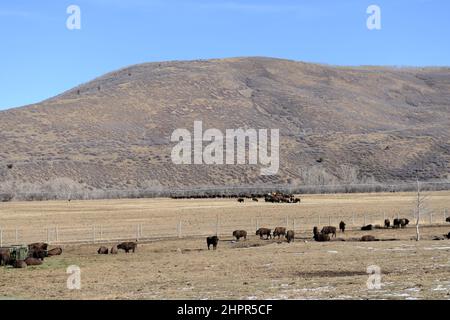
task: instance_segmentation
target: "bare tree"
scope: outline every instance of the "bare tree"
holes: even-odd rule
[[[426,211],[425,204],[427,197],[423,195],[421,189],[421,185],[419,180],[417,177],[417,195],[415,203],[416,219],[416,241],[420,241],[420,233],[419,226],[421,215],[422,214]]]

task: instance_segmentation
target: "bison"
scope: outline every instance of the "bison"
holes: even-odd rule
[[[219,238],[216,236],[209,236],[211,237],[207,237],[207,245],[209,251],[210,249],[211,244],[213,246],[213,250],[216,250],[218,244]]]
[[[400,224],[401,228],[405,228],[407,224],[408,225],[409,224],[409,220],[407,219],[400,219]]]
[[[295,235],[294,231],[293,230],[289,230],[288,232],[287,230],[286,237],[288,243],[289,243],[293,241],[294,241]]]
[[[34,250],[43,250],[47,251],[48,247],[48,244],[43,242],[39,242],[37,243],[33,243],[28,245],[28,247],[29,251]]]
[[[108,254],[108,248],[107,248],[103,246],[101,246],[97,251],[98,254]]]
[[[259,235],[260,237],[261,240],[265,234],[266,238],[267,239],[268,239],[272,237],[271,234],[271,229],[265,228],[260,228],[256,231],[256,235]]]
[[[279,240],[280,238],[280,236],[285,236],[286,234],[286,228],[284,227],[276,227],[273,232],[273,237],[275,238],[277,235]]]
[[[116,246],[113,246],[110,251],[110,254],[118,254],[118,250]]]
[[[367,225],[366,225],[362,227],[361,228],[362,231],[368,231],[373,230],[373,225],[371,224]]]
[[[26,264],[27,265],[31,265],[29,266],[34,265],[32,266],[37,265],[41,265],[43,263],[42,260],[35,258],[31,257],[27,257],[24,261]]]
[[[339,223],[339,227],[340,231],[344,233],[345,231],[345,229],[346,225],[344,221],[342,221]]]
[[[252,201],[258,202],[258,200],[255,196],[254,198],[253,196]]]
[[[247,231],[243,230],[236,230],[234,231],[233,232],[233,237],[235,237],[237,241],[238,240],[241,238],[242,238],[246,239],[247,235]]]
[[[313,235],[314,240],[319,242],[330,241],[330,236],[321,232],[319,234],[318,229],[316,226],[313,228],[313,232],[314,236]]]
[[[23,260],[15,260],[12,265],[15,268],[26,268],[27,266],[26,262]]]
[[[239,198],[236,200],[240,203],[243,203],[244,201],[244,199],[243,198]]]
[[[28,257],[36,258],[37,259],[44,260],[44,258],[48,256],[48,252],[45,250],[36,248],[31,250],[28,253]]]
[[[384,222],[384,226],[385,228],[389,228],[390,226],[390,220],[389,219],[385,219]]]
[[[361,237],[361,241],[376,241],[376,238],[374,236],[370,235],[365,235]]]
[[[446,220],[446,222],[450,222],[450,217],[447,217]]]
[[[332,234],[332,236],[336,237],[336,227],[330,226],[324,226],[321,231],[322,234]]]
[[[129,253],[129,251],[135,252],[137,246],[137,242],[124,242],[117,245],[118,250],[119,249],[120,249],[124,250],[127,253]]]
[[[54,248],[48,251],[47,252],[47,256],[49,257],[59,255],[63,254],[62,253],[62,248],[58,247],[56,248]]]
[[[10,252],[8,249],[0,249],[0,266],[5,266],[9,264],[11,259]]]

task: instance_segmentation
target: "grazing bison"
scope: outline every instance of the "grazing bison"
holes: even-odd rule
[[[252,201],[258,202],[258,200],[255,196],[254,198],[253,196]]]
[[[376,238],[374,236],[370,235],[365,235],[361,237],[361,241],[376,241]]]
[[[344,233],[345,231],[345,229],[346,225],[344,221],[342,221],[339,223],[339,227],[340,231]]]
[[[210,249],[211,244],[213,246],[213,250],[216,250],[218,244],[219,238],[216,236],[209,236],[211,237],[207,237],[207,245],[209,251]]]
[[[321,232],[319,234],[318,228],[316,226],[313,228],[313,232],[314,236],[313,235],[314,240],[319,242],[330,241],[330,236]]]
[[[243,198],[239,198],[236,200],[240,203],[243,203],[244,201],[244,199]]]
[[[108,248],[107,248],[103,246],[99,248],[97,252],[99,254],[108,254]]]
[[[15,260],[12,265],[13,265],[14,268],[26,268],[27,266],[26,262],[23,260]]]
[[[447,217],[446,220],[446,222],[450,222],[450,217]]]
[[[38,242],[40,243],[33,243],[28,245],[29,252],[30,251],[35,250],[43,250],[47,251],[48,247],[48,244],[43,242]]]
[[[322,234],[332,234],[332,236],[336,237],[336,227],[330,226],[324,226],[321,231]]]
[[[11,259],[10,252],[8,249],[0,249],[0,266],[5,266],[9,264]]]
[[[116,246],[113,246],[110,251],[110,254],[118,254],[118,250]]]
[[[288,232],[287,230],[286,237],[288,243],[289,243],[293,241],[294,241],[295,235],[294,231],[293,230],[289,230]]]
[[[367,225],[366,225],[362,227],[361,228],[362,231],[368,231],[373,230],[373,225],[371,224]]]
[[[58,247],[47,251],[47,256],[49,257],[59,255],[63,254],[62,253],[62,248]]]
[[[238,240],[241,238],[242,238],[246,239],[247,235],[247,231],[243,230],[236,230],[234,231],[233,232],[233,237],[235,237],[237,241]]]
[[[261,240],[265,234],[266,238],[267,239],[268,239],[272,237],[271,234],[271,229],[265,228],[260,228],[256,231],[256,235],[259,235],[260,237]]]
[[[384,226],[385,228],[389,228],[390,226],[390,220],[389,219],[385,219],[384,222]]]
[[[286,228],[284,227],[276,227],[273,232],[273,237],[275,238],[277,235],[279,240],[280,238],[280,236],[285,236],[286,234]]]
[[[24,261],[28,266],[35,265],[41,265],[43,263],[42,260],[35,258],[31,257],[27,257]]]
[[[127,253],[129,253],[130,250],[134,253],[136,249],[137,245],[137,242],[124,242],[118,245],[117,246],[118,249],[122,249],[123,250]]]

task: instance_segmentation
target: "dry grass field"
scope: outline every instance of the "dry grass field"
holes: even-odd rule
[[[301,204],[270,204],[250,201],[240,204],[233,200],[182,200],[160,199],[56,202],[21,202],[1,203],[1,228],[39,229],[54,225],[69,227],[87,227],[104,224],[107,231],[107,226],[142,223],[153,228],[144,230],[135,254],[97,255],[96,250],[106,240],[96,239],[97,243],[63,243],[63,255],[46,259],[43,265],[24,269],[0,268],[0,297],[27,299],[221,299],[450,299],[450,240],[432,241],[432,236],[442,236],[450,231],[450,224],[445,225],[442,212],[450,205],[450,192],[429,193],[428,206],[433,212],[433,224],[429,224],[425,216],[422,231],[423,241],[412,241],[416,230],[412,225],[403,230],[385,229],[364,232],[357,230],[366,214],[367,223],[381,223],[382,215],[389,217],[411,214],[414,194],[408,193],[324,195],[303,196]],[[285,220],[287,215],[290,223],[296,218],[296,241],[290,244],[280,240],[260,240],[254,234],[256,218],[260,226],[274,227]],[[318,243],[311,240],[311,226],[319,214],[323,216],[321,226],[327,224],[329,215],[334,225],[341,218],[346,219],[350,229],[343,234],[339,232],[336,240],[328,243]],[[81,267],[81,290],[68,290],[66,269],[70,264]],[[180,218],[184,221],[186,237],[152,238],[153,230],[172,230],[176,236],[176,225]],[[369,278],[366,268],[375,264],[381,268],[381,289],[368,289],[366,283]],[[216,251],[207,251],[205,237],[193,235],[214,234],[217,216],[220,217],[219,235],[221,240]],[[246,241],[232,241],[231,233],[232,229],[248,228],[250,236]],[[361,242],[356,240],[366,233],[380,239],[399,239],[394,241]],[[355,226],[350,220],[356,216]]]

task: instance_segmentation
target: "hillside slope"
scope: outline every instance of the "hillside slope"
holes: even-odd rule
[[[421,178],[426,180],[448,178],[450,156],[450,68],[335,67],[268,58],[236,58],[219,60],[151,63],[132,66],[105,75],[41,103],[0,112],[0,179],[4,186],[35,185],[58,178],[67,178],[90,189],[131,189],[164,186],[170,188],[212,185],[224,186],[262,184],[306,184],[360,181],[406,181],[415,178],[418,169]],[[195,120],[202,120],[204,128],[232,129],[239,128],[280,128],[280,171],[276,176],[261,176],[258,167],[253,165],[174,165],[171,160],[171,133],[178,128],[186,128],[192,132]]]

